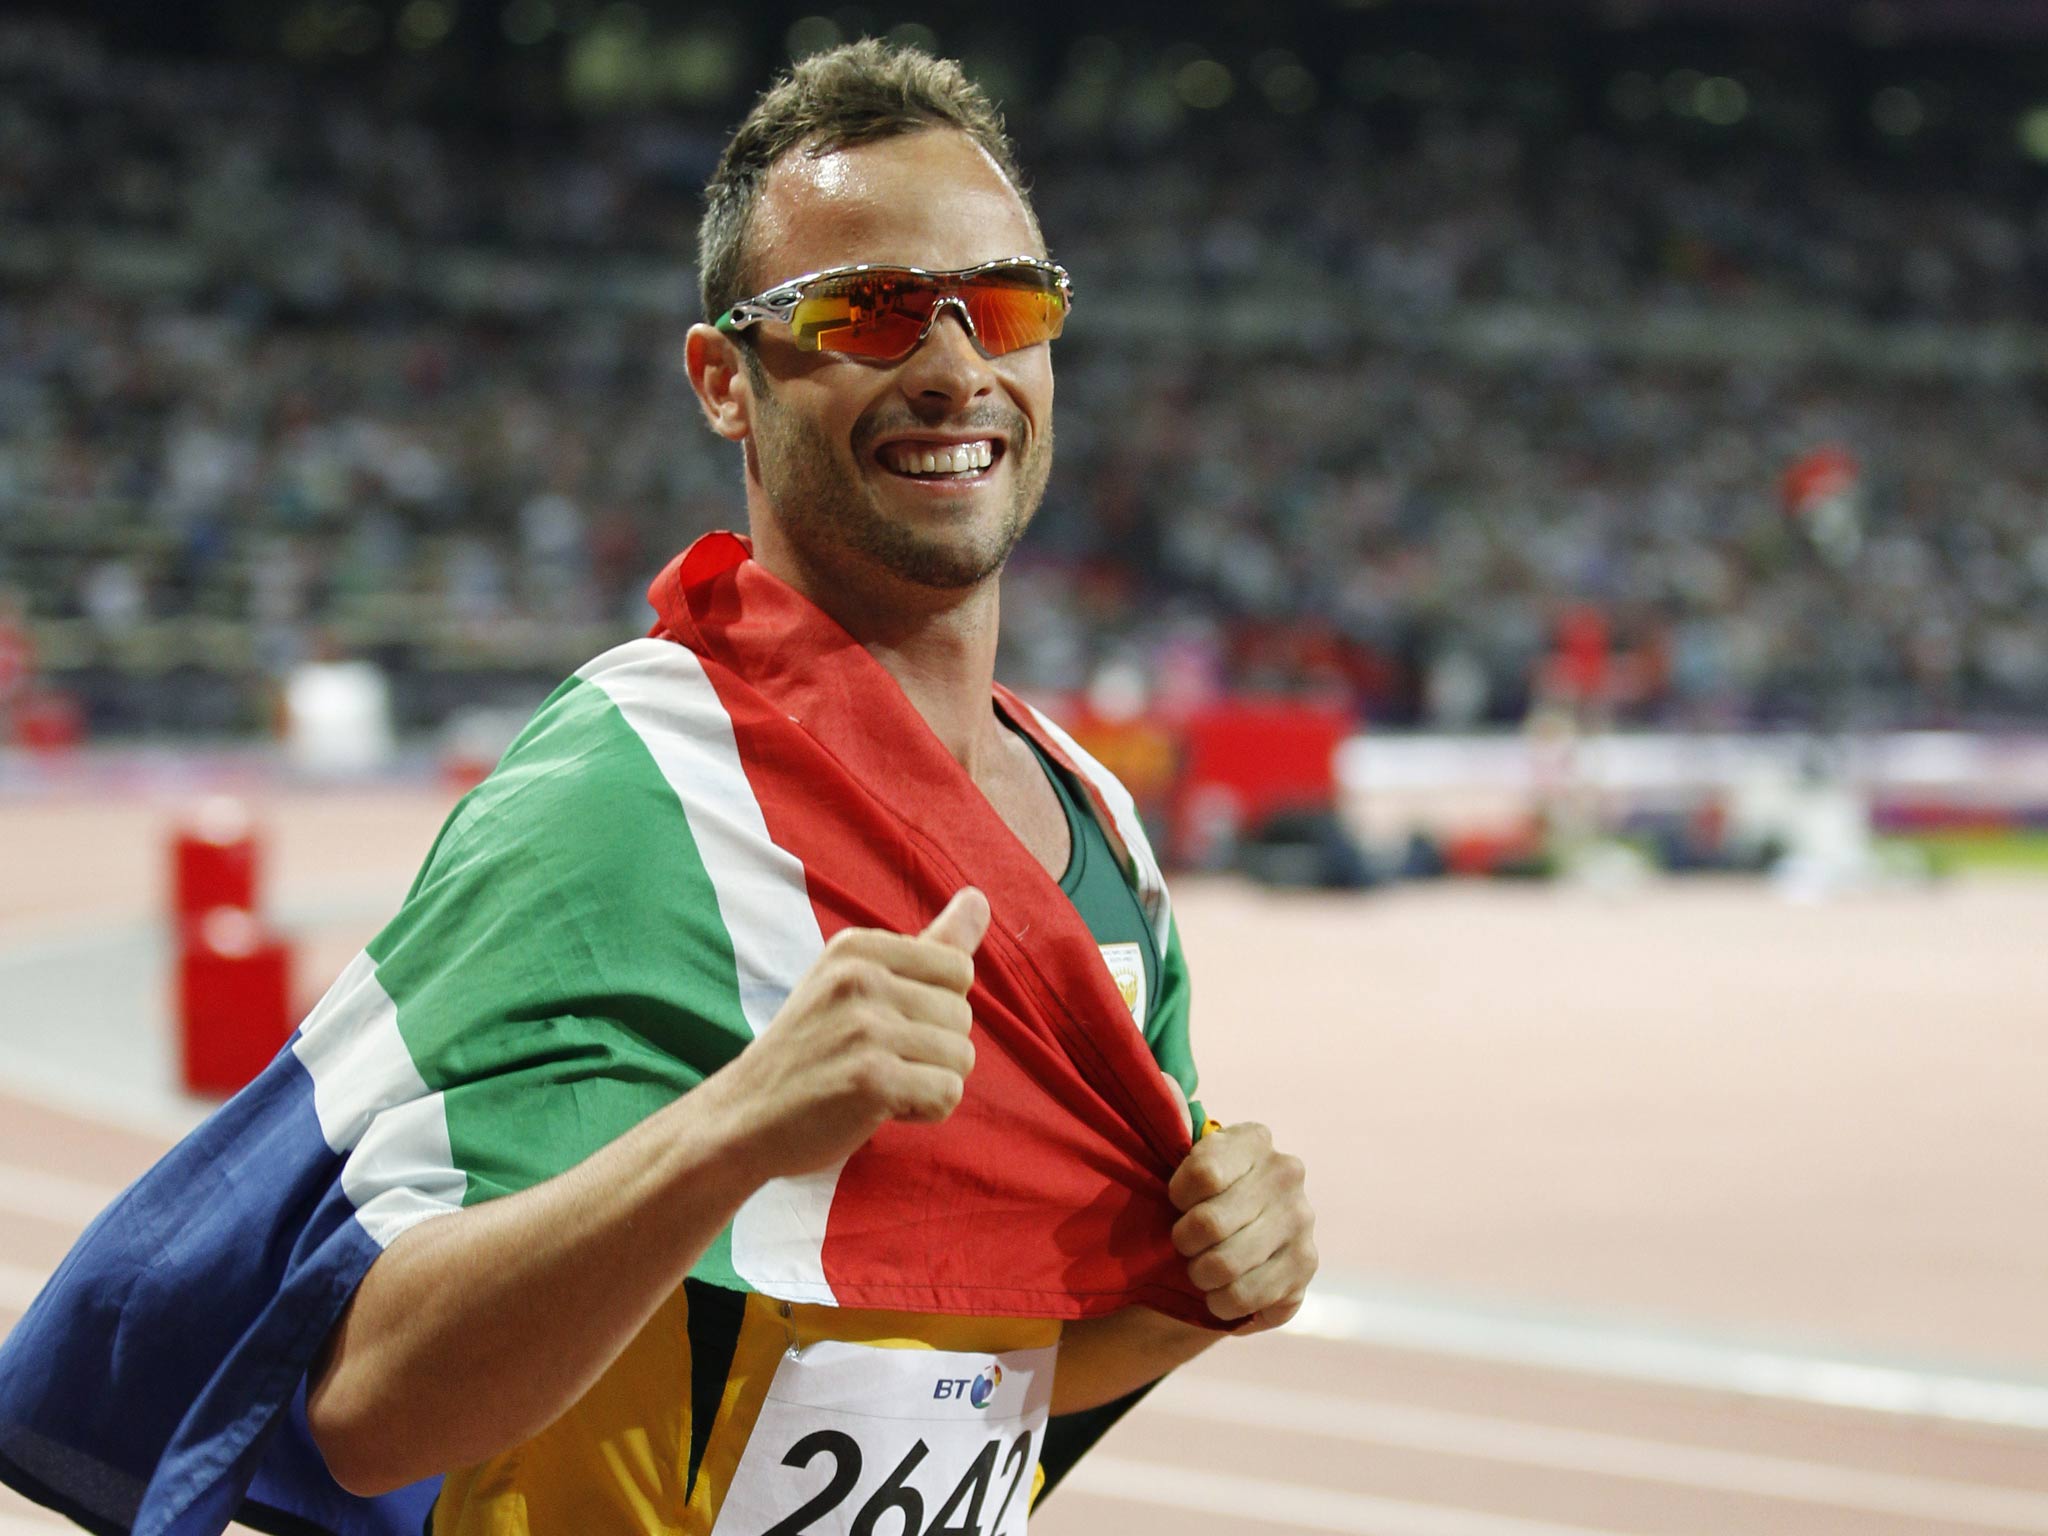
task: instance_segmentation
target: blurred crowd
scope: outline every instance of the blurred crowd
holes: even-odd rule
[[[1066,690],[1122,680],[1186,707],[1227,688],[1319,691],[1378,721],[1462,726],[1519,719],[1554,681],[1560,624],[1597,611],[1615,651],[1600,707],[1626,720],[1731,724],[1845,712],[1900,724],[2041,716],[2048,690],[2048,390],[2038,369],[1868,368],[1739,341],[1840,321],[1884,342],[2048,320],[2048,200],[2042,180],[1955,175],[1931,184],[1847,157],[1706,156],[1585,131],[1542,141],[1482,112],[1221,119],[1163,138],[1063,133],[1013,108],[1044,224],[1080,295],[1059,359],[1059,459],[1045,508],[1013,571],[1003,670],[1013,683]],[[691,536],[741,518],[738,463],[698,422],[680,365],[697,197],[722,137],[717,127],[634,116],[542,124],[445,123],[309,90],[279,67],[120,57],[62,29],[0,29],[0,588],[24,603],[46,670],[81,687],[173,671],[261,680],[321,653],[372,653],[404,678],[544,677],[643,623],[645,582]],[[1591,339],[1679,317],[1702,318],[1724,343],[1686,357]],[[1508,345],[1458,329],[1474,315],[1524,322]],[[416,726],[471,683],[407,693]],[[1816,452],[1846,468],[1814,497],[1799,476]],[[250,724],[232,688],[212,725]]]

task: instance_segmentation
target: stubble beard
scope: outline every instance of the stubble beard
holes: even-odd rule
[[[999,573],[1029,525],[1043,497],[1050,471],[1052,443],[1049,429],[1020,454],[1015,446],[1025,434],[1009,432],[1013,490],[1002,517],[970,539],[939,536],[890,518],[817,425],[764,396],[762,402],[772,444],[757,439],[759,475],[783,535],[813,567],[843,571],[848,558],[883,569],[903,582],[940,592],[974,588]],[[942,521],[947,511],[941,506],[933,510]]]

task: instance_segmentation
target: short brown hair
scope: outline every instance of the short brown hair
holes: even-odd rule
[[[708,185],[698,239],[700,295],[708,321],[751,295],[746,274],[751,218],[768,170],[797,148],[813,156],[934,127],[953,128],[965,134],[990,156],[1018,195],[1035,230],[1037,221],[999,111],[955,62],[869,38],[816,54],[793,65],[760,97],[730,140]]]

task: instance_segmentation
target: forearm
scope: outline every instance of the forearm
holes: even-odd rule
[[[421,1224],[404,1234],[371,1266],[315,1372],[308,1399],[309,1424],[334,1476],[355,1492],[376,1493],[498,1453],[544,1429],[582,1395],[660,1306],[753,1188],[737,1148],[739,1119],[717,1077],[570,1170],[526,1191]]]
[[[1195,1357],[1223,1336],[1220,1332],[1174,1319],[1145,1306],[1132,1306],[1103,1317],[1069,1324],[1063,1329],[1055,1374],[1051,1412],[1065,1414],[1102,1406],[1144,1386]]]
[[[1313,1242],[1313,1214],[1303,1190],[1303,1169],[1299,1159],[1275,1152],[1265,1127],[1249,1122],[1210,1133],[1197,1142],[1169,1183],[1169,1196],[1182,1215],[1173,1228],[1174,1245],[1188,1260],[1187,1279],[1203,1292],[1211,1313],[1249,1334],[1280,1326],[1296,1315],[1318,1262]],[[1102,1318],[1069,1325],[1063,1334],[1055,1378],[1053,1413],[1081,1412],[1118,1399],[1195,1357],[1221,1336],[1217,1331],[1178,1321],[1145,1307],[1131,1307]]]

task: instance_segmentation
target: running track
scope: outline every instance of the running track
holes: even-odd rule
[[[1966,1532],[2048,1532],[2048,1435],[1991,1427],[1365,1345],[1292,1333],[1223,1346],[1163,1388],[1110,1438],[1033,1525],[1049,1536],[1176,1530],[1189,1520],[1250,1536],[1317,1531],[1376,1536],[1713,1536],[1769,1531],[1824,1536],[1948,1536]],[[164,1142],[14,1096],[0,1097],[0,1325],[11,1325],[91,1214],[163,1149]],[[0,1536],[29,1536],[64,1524],[9,1494],[0,1498]]]
[[[2048,1389],[2034,1376],[1899,1366],[1823,1350],[1776,1350],[1589,1321],[1592,1312],[1495,1312],[1347,1281],[1374,1243],[1343,1199],[1325,1202],[1332,1280],[1301,1326],[1277,1336],[1224,1344],[1158,1391],[1047,1505],[1033,1528],[1049,1536],[1115,1536],[1200,1526],[1254,1536],[1316,1531],[1382,1536],[1913,1536],[2048,1531]],[[170,1142],[149,1119],[16,1085],[0,1085],[0,1331],[10,1326],[87,1220]],[[1974,1345],[1996,1337],[2040,1339],[2040,1316],[1996,1315],[2010,1295],[2039,1294],[2040,1269],[1981,1275],[1976,1263],[1914,1277],[1935,1296],[1979,1296],[1968,1316],[1901,1317],[1899,1338]],[[1875,1272],[1838,1292],[1845,1317],[1901,1294],[1896,1275]],[[0,1491],[0,1536],[63,1529],[54,1518]],[[1763,1306],[1790,1315],[1813,1305],[1790,1274]],[[1326,1148],[1310,1160],[1323,1189],[1346,1177]],[[139,909],[100,896],[113,929],[145,920]],[[1387,1247],[1407,1229],[1388,1197]],[[1995,1132],[1999,1106],[1987,1103],[1982,1118]],[[1614,1193],[1615,1220],[1626,1220],[1626,1200]],[[1985,1231],[2011,1229],[1994,1210]]]

